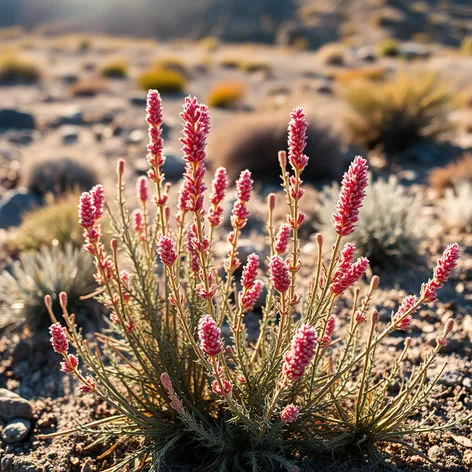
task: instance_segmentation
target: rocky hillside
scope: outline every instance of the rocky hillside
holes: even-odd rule
[[[196,38],[212,35],[231,41],[246,41],[292,43],[312,48],[326,42],[342,40],[357,43],[373,42],[386,37],[395,37],[402,40],[417,39],[457,46],[466,35],[472,34],[472,5],[469,0],[262,0],[256,2],[247,0],[175,0],[171,2],[163,0],[137,0],[131,5],[127,0],[83,0],[79,5],[71,0],[48,0],[37,2],[30,0],[0,1],[0,25],[7,26],[20,24],[29,29],[39,29],[52,33],[59,33],[87,30],[109,34],[155,36],[164,39],[181,37]]]

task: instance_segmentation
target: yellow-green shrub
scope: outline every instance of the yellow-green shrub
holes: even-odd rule
[[[236,104],[241,101],[244,96],[245,92],[245,87],[241,82],[237,81],[224,81],[226,82],[221,82],[215,85],[210,92],[208,98],[208,102],[209,106],[223,108],[228,108]]]
[[[115,59],[108,62],[103,66],[102,71],[102,75],[106,77],[115,78],[122,78],[127,77],[129,66],[126,60],[120,59]]]
[[[187,71],[187,67],[184,61],[178,57],[174,57],[168,56],[170,57],[164,57],[157,60],[154,66],[159,69],[163,69],[168,70],[175,71],[183,75],[185,75]]]
[[[393,39],[384,39],[377,47],[377,51],[378,55],[388,57],[394,57],[398,56],[400,52],[399,49],[399,44],[397,40]]]
[[[6,84],[18,82],[34,83],[40,80],[41,76],[41,71],[38,65],[34,62],[22,57],[12,54],[7,54],[0,58],[0,83]]]
[[[461,44],[460,49],[463,54],[468,55],[472,55],[472,36],[467,36],[462,40]]]
[[[218,38],[213,36],[209,36],[209,37],[202,38],[199,42],[199,46],[205,50],[209,52],[212,52],[217,50],[220,46],[220,42]]]
[[[320,60],[322,64],[328,65],[339,66],[344,65],[346,55],[344,46],[338,43],[329,43],[324,45],[318,50],[317,55]]]
[[[162,93],[180,93],[185,90],[186,82],[185,77],[180,73],[174,70],[156,67],[153,67],[141,73],[138,79],[139,86],[144,90],[157,89]]]
[[[348,84],[358,80],[364,80],[379,81],[385,78],[385,72],[383,68],[378,66],[374,66],[372,67],[367,67],[359,69],[351,69],[340,72],[334,76],[336,80],[345,85],[349,85]]]

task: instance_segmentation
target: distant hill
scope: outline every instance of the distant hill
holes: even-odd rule
[[[394,37],[404,40],[414,39],[419,32],[423,38],[450,45],[458,45],[464,36],[472,34],[472,0],[229,0],[8,0],[0,0],[0,26],[22,25],[29,29],[39,29],[47,33],[57,33],[87,31],[124,35],[153,36],[163,39],[185,37],[194,39],[210,35],[214,35],[229,41],[253,41],[289,43],[302,40],[313,48],[329,41],[348,40],[356,43],[373,42],[385,37]]]

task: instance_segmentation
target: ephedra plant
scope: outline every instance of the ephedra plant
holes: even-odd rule
[[[148,147],[149,176],[155,192],[151,200],[147,178],[139,178],[137,188],[140,208],[132,210],[126,205],[124,185],[125,161],[117,162],[117,211],[109,211],[116,235],[108,248],[102,243],[100,221],[106,206],[100,186],[80,196],[79,217],[84,230],[85,249],[94,256],[97,270],[95,278],[102,287],[101,300],[111,311],[112,330],[96,336],[96,345],[91,345],[76,328],[74,315],[67,311],[67,294],[60,294],[66,327],[54,319],[50,330],[53,349],[63,357],[62,370],[79,380],[81,392],[97,394],[115,410],[114,415],[73,429],[113,444],[102,458],[122,444],[136,444],[135,450],[118,459],[110,470],[163,470],[161,465],[186,464],[203,471],[246,471],[297,470],[320,452],[362,451],[372,460],[378,460],[382,443],[395,442],[409,447],[404,436],[452,427],[458,422],[452,419],[445,424],[409,420],[427,399],[439,376],[427,376],[454,325],[449,319],[419,367],[410,373],[404,371],[410,340],[380,377],[376,368],[378,347],[393,330],[407,330],[421,306],[432,302],[456,265],[460,251],[458,244],[449,245],[440,259],[430,280],[423,284],[418,295],[407,296],[385,327],[369,305],[380,280],[374,275],[365,291],[354,287],[369,266],[366,258],[353,259],[355,246],[342,240],[354,231],[367,184],[367,163],[357,156],[344,177],[332,221],[337,237],[328,260],[323,260],[323,239],[320,234],[313,279],[308,286],[301,278],[299,229],[305,218],[299,207],[304,192],[301,177],[309,158],[304,154],[306,123],[302,108],[293,111],[289,125],[288,151],[278,154],[287,204],[287,224],[276,234],[272,219],[275,195],[268,197],[268,277],[263,276],[258,255],[250,255],[237,285],[238,242],[246,224],[253,182],[249,171],[243,171],[236,183],[238,195],[231,212],[232,231],[227,235],[228,252],[222,270],[212,251],[220,230],[227,179],[225,169],[216,170],[207,206],[205,202],[205,146],[210,127],[208,109],[194,98],[186,98],[181,116],[183,153],[186,169],[174,215],[163,173],[162,108],[158,91],[148,93],[147,116],[150,141]],[[250,345],[244,317],[260,298],[264,282],[267,286],[258,340]],[[337,329],[338,301],[347,290],[354,293],[348,330]],[[392,382],[401,386],[398,392],[390,394]],[[223,339],[222,326],[231,334]]]

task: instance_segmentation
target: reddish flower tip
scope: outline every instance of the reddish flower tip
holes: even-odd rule
[[[175,244],[170,237],[166,236],[160,236],[157,246],[157,251],[160,258],[163,264],[167,266],[172,266],[177,259],[177,255],[176,251]]]
[[[286,424],[290,424],[293,423],[297,419],[299,415],[299,411],[297,407],[292,403],[292,404],[287,405],[282,411],[280,415],[281,420]]]
[[[308,162],[308,157],[302,153],[306,146],[306,133],[308,125],[303,107],[298,107],[291,112],[291,119],[288,126],[288,133],[289,161],[292,168],[301,172],[306,166]]]
[[[136,186],[137,186],[137,193],[138,197],[143,203],[147,201],[148,199],[148,185],[146,177],[142,176],[138,178]]]
[[[274,288],[278,291],[282,293],[286,291],[289,287],[291,282],[290,276],[289,269],[287,264],[281,256],[277,255],[272,257],[269,263],[269,270],[270,280]]]
[[[215,356],[219,354],[222,350],[222,344],[220,338],[220,330],[217,326],[215,321],[210,315],[206,315],[200,319],[198,326],[198,333],[200,341],[200,346],[203,352],[210,356]]]
[[[65,328],[58,322],[50,326],[49,331],[51,336],[50,340],[54,351],[61,354],[65,354],[67,352],[69,344],[66,334]]]
[[[92,195],[88,192],[83,192],[80,197],[78,209],[79,209],[79,224],[83,227],[87,229],[91,228],[94,226],[96,218],[96,209],[93,203],[93,199]]]
[[[314,355],[316,346],[316,334],[314,328],[309,325],[304,325],[300,328],[299,328],[292,339],[290,350],[285,355],[283,367],[283,372],[287,379],[291,381],[296,381],[302,377],[306,368],[310,363]]]
[[[279,229],[275,241],[275,245],[274,247],[276,254],[281,255],[286,252],[291,233],[291,227],[287,224],[283,224]]]

